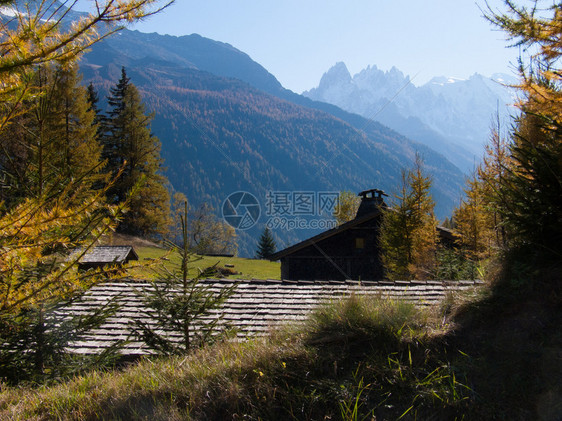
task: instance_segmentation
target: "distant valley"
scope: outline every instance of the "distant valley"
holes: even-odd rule
[[[151,130],[161,139],[168,177],[175,190],[184,192],[193,206],[207,200],[218,209],[230,193],[241,190],[254,194],[263,204],[267,190],[311,191],[356,191],[376,187],[391,192],[397,189],[402,168],[409,167],[417,151],[423,156],[427,167],[434,179],[433,195],[437,203],[436,213],[439,218],[447,217],[461,196],[464,179],[462,171],[434,150],[380,124],[326,103],[312,100],[284,89],[275,78],[247,55],[229,45],[195,35],[176,37],[125,30],[93,47],[80,63],[85,83],[93,82],[104,96],[119,77],[121,66],[125,66],[133,82],[139,87],[148,109],[156,114]],[[263,223],[240,233],[240,255],[252,256]],[[275,233],[280,248],[312,234],[309,230],[280,231]],[[263,214],[260,223],[266,222]]]

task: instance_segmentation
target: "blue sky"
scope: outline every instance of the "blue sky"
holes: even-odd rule
[[[414,79],[416,85],[423,84],[432,77],[440,75],[465,78],[477,72],[488,76],[495,72],[512,73],[518,50],[508,49],[503,33],[496,30],[484,19],[478,5],[484,5],[483,1],[476,3],[472,0],[354,0],[349,2],[330,0],[235,0],[176,0],[175,4],[160,14],[133,27],[141,31],[181,35],[194,33],[230,44],[248,54],[278,78],[284,86],[299,93],[317,85],[322,74],[338,61],[344,61],[353,75],[370,64],[386,71],[395,66]],[[501,0],[490,0],[489,4],[496,8],[501,6]]]

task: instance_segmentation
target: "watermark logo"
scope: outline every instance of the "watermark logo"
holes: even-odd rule
[[[224,202],[222,208],[222,215],[224,220],[230,225],[236,229],[242,230],[246,230],[254,226],[257,222],[260,216],[261,210],[260,205],[255,196],[250,193],[241,191],[230,194]]]
[[[271,229],[293,230],[298,229],[307,229],[322,230],[334,228],[338,223],[331,217],[339,206],[339,193],[327,191],[318,192],[310,191],[267,191],[265,195],[265,204],[264,208],[267,219],[265,225]],[[248,192],[240,191],[229,195],[223,203],[222,210],[223,219],[235,229],[246,230],[252,227],[257,223],[261,213],[260,203],[255,196]]]

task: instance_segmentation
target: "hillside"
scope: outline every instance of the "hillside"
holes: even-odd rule
[[[121,66],[125,65],[133,83],[138,86],[149,110],[155,112],[152,130],[162,141],[167,175],[175,190],[184,192],[192,204],[208,201],[218,208],[230,193],[241,190],[255,194],[262,206],[262,223],[266,222],[263,216],[266,192],[270,190],[295,191],[358,191],[374,187],[394,192],[399,182],[401,169],[410,165],[416,151],[420,152],[435,180],[434,195],[437,202],[437,214],[441,219],[449,215],[460,194],[463,182],[462,173],[442,156],[423,145],[413,142],[378,123],[345,112],[333,106],[314,102],[283,89],[273,77],[246,55],[230,46],[197,36],[173,37],[129,31],[123,32],[93,47],[81,62],[85,84],[91,81],[105,94],[118,78]],[[263,228],[263,224],[240,234],[242,255],[251,256],[255,248],[255,240]],[[288,232],[276,230],[279,247],[310,236],[315,231],[303,230]]]
[[[191,204],[209,201],[218,208],[231,192],[248,191],[258,198],[265,213],[265,199],[267,190],[298,191],[339,191],[343,189],[361,191],[366,185],[393,191],[399,182],[400,170],[409,164],[416,150],[416,145],[377,125],[370,129],[376,136],[368,137],[347,124],[325,113],[301,107],[265,94],[239,81],[217,77],[197,70],[172,67],[164,64],[144,61],[142,65],[129,67],[129,74],[142,93],[148,109],[157,112],[151,129],[162,140],[168,178],[176,190],[185,192]],[[439,216],[445,216],[454,203],[461,186],[459,172],[451,164],[445,171],[438,155],[426,153],[426,161],[436,180],[435,196],[439,204]],[[112,64],[89,73],[85,67],[86,80],[92,80],[107,88],[119,68]],[[298,233],[305,236],[281,237],[285,242],[308,236],[310,232]],[[256,239],[262,228],[255,227],[248,233]]]

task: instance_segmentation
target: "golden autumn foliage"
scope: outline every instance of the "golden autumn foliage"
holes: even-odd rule
[[[76,337],[86,325],[93,327],[105,317],[97,312],[90,317],[69,320],[58,318],[55,308],[75,298],[101,279],[101,270],[79,271],[78,266],[79,259],[106,233],[114,229],[131,198],[116,205],[107,205],[105,197],[108,189],[121,174],[103,188],[98,177],[100,149],[94,134],[98,130],[86,102],[85,90],[78,87],[72,64],[86,48],[119,29],[120,24],[133,21],[152,14],[164,7],[158,0],[95,0],[91,2],[93,12],[71,22],[70,18],[77,0],[0,1],[3,16],[0,25],[0,171],[2,193],[0,200],[0,332],[2,339],[0,350],[0,378],[16,383],[23,380],[41,381],[50,376],[54,378],[64,372],[72,372],[72,358],[66,358],[66,342]],[[32,155],[38,158],[36,162],[30,162]],[[139,190],[136,184],[131,191]]]
[[[0,21],[0,102],[2,106],[0,114],[0,131],[13,118],[21,112],[19,106],[25,98],[35,95],[32,83],[37,66],[49,63],[67,63],[75,60],[90,46],[120,29],[122,24],[133,22],[156,13],[173,2],[156,0],[90,0],[92,12],[70,23],[66,21],[76,5],[76,1],[37,0],[26,2],[4,1],[0,4],[12,18]]]
[[[526,56],[521,56],[519,69],[521,81],[518,87],[522,94],[518,106],[522,113],[516,122],[507,151],[508,164],[499,182],[497,198],[501,206],[496,206],[502,218],[501,223],[508,239],[510,248],[522,250],[524,255],[537,266],[544,267],[547,261],[556,265],[560,262],[562,238],[562,167],[562,68],[559,63],[562,53],[562,4],[542,1],[531,1],[526,3],[504,0],[508,10],[503,14],[489,10],[488,19],[504,31]]]
[[[435,254],[437,238],[436,229],[437,222],[433,213],[434,203],[429,191],[431,184],[431,178],[424,173],[422,159],[417,155],[414,167],[402,173],[402,183],[395,207],[386,211],[381,229],[381,243],[383,263],[386,269],[388,277],[392,279],[428,279],[432,277],[435,267]]]
[[[468,257],[472,260],[480,260],[490,256],[492,247],[491,243],[493,235],[492,220],[491,215],[486,206],[486,200],[483,194],[483,183],[475,175],[471,179],[467,180],[468,187],[465,191],[466,196],[462,201],[459,207],[454,210],[453,217],[456,232],[459,234],[461,246]]]
[[[459,207],[454,210],[453,218],[455,225],[455,229],[459,235],[460,246],[468,258],[474,261],[480,261],[495,255],[499,251],[505,249],[507,242],[506,232],[502,222],[502,213],[506,207],[505,199],[502,195],[502,186],[505,182],[507,174],[512,170],[513,165],[509,156],[508,141],[502,133],[498,117],[496,117],[496,126],[492,128],[490,139],[485,148],[486,152],[481,163],[472,177],[468,179],[464,197]]]
[[[21,115],[15,118],[11,126],[0,132],[0,167],[3,177],[1,181],[0,200],[9,208],[18,203],[25,197],[37,197],[42,195],[44,189],[55,180],[78,179],[87,175],[90,185],[99,184],[104,177],[101,173],[100,157],[101,147],[97,138],[97,126],[94,122],[94,112],[88,109],[86,89],[80,86],[77,65],[62,66],[43,65],[35,74],[33,86],[40,95],[32,99],[27,99],[23,105]]]
[[[79,273],[77,267],[78,261],[96,242],[102,235],[113,229],[123,208],[104,205],[104,190],[91,194],[76,205],[76,197],[83,195],[82,188],[76,183],[72,183],[61,193],[57,193],[56,197],[43,196],[39,198],[31,198],[4,214],[0,220],[0,313],[13,313],[23,308],[54,300],[66,299],[88,288],[98,280],[98,272]],[[80,252],[71,254],[76,247],[81,247]]]
[[[562,124],[562,93],[559,88],[562,82],[562,75],[558,61],[562,55],[562,50],[560,39],[562,32],[562,4],[535,0],[526,2],[524,6],[519,2],[508,0],[503,0],[507,7],[507,13],[497,13],[490,9],[487,18],[506,33],[509,40],[513,41],[515,46],[521,47],[527,55],[528,63],[524,62],[525,58],[521,57],[519,69],[521,81],[517,87],[525,94],[518,103],[519,107],[526,113],[552,117],[552,123],[558,126]]]
[[[338,196],[338,205],[334,211],[334,216],[336,220],[338,226],[346,222],[348,222],[354,219],[357,213],[360,203],[360,199],[357,195],[350,191],[341,191]]]

